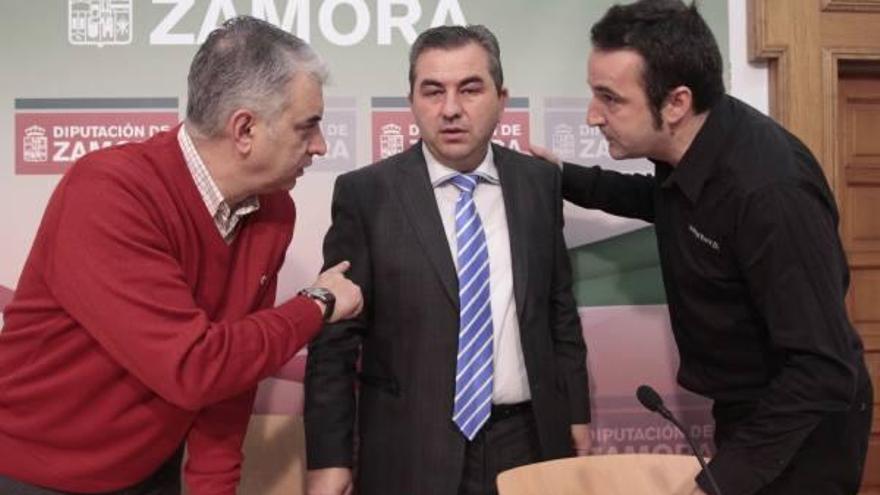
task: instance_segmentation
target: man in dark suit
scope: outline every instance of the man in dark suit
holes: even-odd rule
[[[496,494],[495,477],[503,470],[532,462],[586,453],[589,447],[589,413],[585,347],[571,287],[570,267],[562,232],[560,173],[529,157],[489,143],[507,101],[496,38],[483,26],[443,26],[424,31],[414,43],[410,56],[411,107],[423,140],[405,152],[338,178],[332,206],[333,222],[324,244],[325,263],[351,260],[350,278],[362,287],[366,313],[355,322],[330,326],[310,347],[306,377],[306,426],[310,495],[359,492],[363,495]],[[356,456],[358,469],[356,483],[351,478]]]

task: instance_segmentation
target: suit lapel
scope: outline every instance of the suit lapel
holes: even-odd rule
[[[417,234],[422,250],[430,261],[442,283],[450,300],[455,307],[459,306],[457,273],[454,265],[443,225],[439,213],[433,189],[429,177],[425,160],[421,150],[421,144],[417,144],[405,152],[407,156],[397,163],[396,187],[402,208]]]
[[[525,187],[527,186],[522,179],[522,175],[514,168],[518,165],[513,161],[514,156],[501,147],[493,145],[494,158],[502,189],[506,213],[510,243],[514,293],[518,315],[521,319],[525,304],[525,297],[528,280],[528,248],[526,244],[528,229],[528,219],[529,211],[526,205],[527,201]]]

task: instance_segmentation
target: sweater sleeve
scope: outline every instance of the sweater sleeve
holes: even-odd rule
[[[256,393],[256,387],[238,396],[207,407],[199,412],[187,437],[188,458],[184,470],[185,484],[190,495],[235,495],[240,479],[243,460],[242,448]]]
[[[184,470],[184,478],[188,493],[192,495],[236,495],[241,476],[243,464],[243,446],[257,391],[256,387],[238,396],[207,407],[199,412],[193,423],[186,440],[188,457]],[[258,307],[269,308],[274,305],[277,286],[277,278],[273,278]]]
[[[254,312],[236,321],[212,322],[195,299],[168,235],[156,218],[157,210],[148,206],[132,185],[112,173],[84,170],[79,171],[73,170],[53,200],[59,210],[49,225],[43,225],[54,237],[45,251],[45,280],[56,299],[66,312],[82,326],[113,359],[162,398],[184,409],[199,410],[206,406],[241,394],[278,369],[314,336],[322,326],[320,309],[309,298],[297,297],[275,308]]]

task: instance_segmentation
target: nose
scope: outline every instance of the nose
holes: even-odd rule
[[[326,154],[327,150],[327,144],[322,131],[319,129],[316,134],[312,137],[308,150],[309,154],[313,156],[315,155],[322,156]]]
[[[453,91],[448,91],[443,103],[442,111],[443,117],[449,120],[457,118],[461,113],[461,106],[457,92]]]
[[[594,127],[604,125],[605,121],[604,115],[596,98],[595,97],[590,100],[587,110],[586,123],[589,125]]]

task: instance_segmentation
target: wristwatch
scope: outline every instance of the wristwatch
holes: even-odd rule
[[[323,317],[324,321],[329,321],[333,314],[336,300],[334,294],[326,288],[316,287],[308,287],[299,291],[298,295],[305,296],[318,301],[324,304],[324,312]]]

